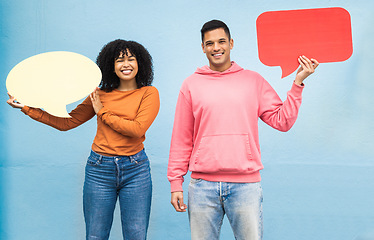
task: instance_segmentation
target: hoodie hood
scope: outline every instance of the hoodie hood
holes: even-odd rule
[[[224,71],[225,72],[214,71],[209,68],[210,67],[206,65],[200,68],[197,68],[197,71],[196,69],[195,73],[205,75],[222,75],[229,74],[241,71],[244,69],[241,67],[233,61],[231,63],[231,67]]]

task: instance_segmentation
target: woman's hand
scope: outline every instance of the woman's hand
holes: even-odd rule
[[[90,95],[90,97],[94,110],[96,114],[103,108],[103,106],[100,100],[99,92],[99,88],[97,87]]]
[[[8,93],[9,99],[8,98],[7,102],[11,107],[16,108],[22,109],[24,106],[24,105],[18,102],[15,97],[14,97]]]
[[[303,81],[310,75],[313,73],[314,73],[315,69],[318,67],[319,63],[317,60],[313,59],[308,59],[308,58],[304,56],[300,56],[298,59],[299,64],[300,62],[300,67],[297,72],[295,80],[295,83],[299,85],[302,85]]]

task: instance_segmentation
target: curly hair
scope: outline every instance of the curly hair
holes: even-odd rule
[[[140,88],[144,86],[150,86],[152,83],[154,74],[153,71],[153,67],[152,58],[147,49],[140,44],[134,41],[128,41],[120,39],[117,39],[106,44],[101,50],[96,60],[97,64],[101,70],[102,74],[102,79],[100,85],[100,89],[109,92],[119,87],[120,81],[114,70],[114,63],[117,58],[122,54],[127,55],[128,52],[135,56],[138,63],[138,72],[135,78],[136,78],[137,87]]]

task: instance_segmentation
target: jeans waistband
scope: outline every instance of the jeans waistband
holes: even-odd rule
[[[127,156],[105,156],[97,153],[92,150],[91,149],[90,157],[96,160],[103,161],[111,161],[125,160],[127,159],[132,161],[136,161],[141,160],[146,157],[147,157],[144,149],[139,152],[133,155]]]

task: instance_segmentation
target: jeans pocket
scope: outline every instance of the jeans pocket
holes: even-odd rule
[[[192,185],[200,183],[203,179],[197,179],[191,178],[190,183]]]
[[[131,165],[134,167],[144,167],[142,166],[149,163],[148,158],[143,158],[145,159],[139,159],[133,160],[135,159],[131,160]]]
[[[135,164],[136,165],[140,165],[146,162],[147,160],[148,162],[148,157],[144,151],[145,150],[143,150],[138,153],[132,156],[130,156],[131,162]]]
[[[87,161],[87,165],[92,166],[97,166],[101,164],[101,163],[99,159],[92,158],[91,156],[89,157],[88,157]]]

